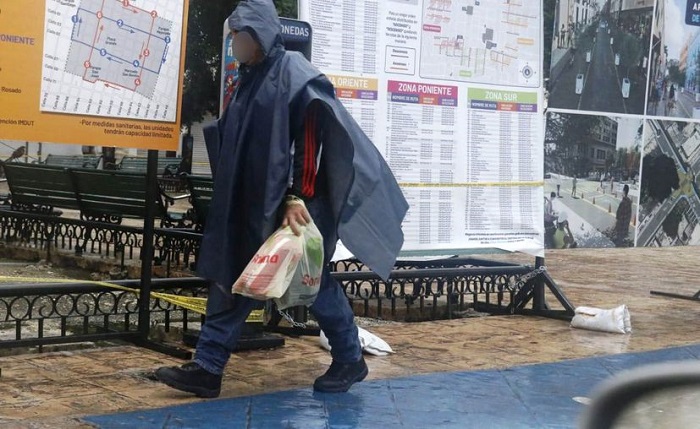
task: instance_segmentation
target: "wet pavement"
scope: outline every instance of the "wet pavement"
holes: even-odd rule
[[[492,427],[518,428],[515,424],[532,424],[528,427],[572,427],[583,406],[572,397],[585,397],[596,382],[637,362],[696,358],[700,335],[694,327],[700,325],[700,303],[650,296],[651,289],[692,294],[700,289],[697,248],[638,249],[585,249],[547,252],[547,267],[574,305],[610,308],[626,303],[632,312],[632,335],[609,334],[572,329],[567,322],[526,316],[497,316],[417,323],[391,323],[368,328],[392,345],[397,354],[386,357],[368,357],[370,378],[346,395],[314,399],[309,388],[330,362],[330,355],[319,347],[317,337],[288,338],[286,346],[275,350],[247,352],[234,355],[227,368],[220,401],[203,401],[150,380],[147,375],[160,366],[181,364],[179,360],[132,346],[124,346],[46,354],[28,354],[0,358],[0,428],[75,428],[90,427],[99,421],[93,416],[116,415],[110,422],[131,422],[131,427],[148,427],[151,418],[162,427],[187,427],[188,409],[206,421],[194,427],[220,427],[222,414],[237,423],[242,416],[274,416],[247,421],[249,427],[385,427],[467,427],[464,422],[493,422]],[[258,414],[253,404],[267,405],[282,398],[288,406]],[[308,426],[284,416],[284,410],[293,417],[298,410],[315,422]],[[591,363],[570,371],[571,359],[594,358]],[[353,414],[360,397],[365,408],[379,410],[373,414]],[[669,348],[675,348],[644,359],[630,354]],[[493,258],[533,263],[528,256],[494,256]],[[156,411],[140,420],[127,420],[134,412]],[[377,425],[366,425],[367,419],[386,414]],[[542,371],[526,365],[565,365],[541,367]],[[546,417],[561,412],[564,420]],[[419,426],[430,416],[432,426]],[[505,399],[487,395],[491,389]],[[566,378],[575,373],[578,385]],[[484,396],[488,398],[478,402],[473,396]],[[223,427],[245,427],[231,423]],[[442,395],[430,393],[442,388]],[[98,422],[108,428],[106,419]]]
[[[105,429],[128,428],[260,428],[271,429],[284,428],[327,429],[376,428],[391,429],[395,428],[516,429],[575,429],[580,415],[599,383],[622,371],[653,363],[696,360],[700,357],[700,345],[634,354],[628,354],[486,371],[443,373],[376,381],[358,384],[350,392],[342,394],[318,394],[307,388],[264,395],[211,401],[139,412],[88,417],[83,420]]]

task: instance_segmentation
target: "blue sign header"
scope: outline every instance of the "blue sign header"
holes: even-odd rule
[[[685,21],[687,25],[700,26],[700,1],[696,0],[688,0],[687,5]]]
[[[283,18],[280,18],[282,35],[285,41],[308,42],[311,40],[311,27],[309,23],[301,21]]]

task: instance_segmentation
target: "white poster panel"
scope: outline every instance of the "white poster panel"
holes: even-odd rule
[[[312,62],[334,82],[338,96],[387,160],[410,203],[410,209],[403,226],[406,237],[404,252],[408,254],[450,253],[478,249],[498,249],[542,255],[544,243],[543,195],[544,133],[542,67],[542,1],[516,0],[501,2],[465,0],[299,0],[300,19],[311,23],[314,33]]]

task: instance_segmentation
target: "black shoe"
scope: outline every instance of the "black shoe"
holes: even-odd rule
[[[222,376],[208,372],[195,362],[189,362],[179,367],[163,367],[158,369],[155,373],[156,378],[165,384],[171,387],[185,392],[192,393],[201,398],[214,398],[220,395]]]
[[[314,384],[314,390],[327,393],[336,393],[347,392],[354,383],[360,382],[365,379],[368,374],[368,368],[363,357],[357,363],[343,364],[333,361],[330,367],[325,374],[317,379]]]

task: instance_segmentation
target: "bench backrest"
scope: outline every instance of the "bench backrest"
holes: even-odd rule
[[[213,193],[213,180],[211,177],[197,176],[187,176],[187,182],[190,195],[190,200],[195,212],[196,220],[198,224],[203,225],[207,217]]]
[[[73,209],[79,209],[70,174],[68,169],[61,167],[20,163],[5,163],[4,166],[13,205],[32,205]]]
[[[96,155],[59,155],[49,154],[44,163],[45,165],[66,167],[69,168],[97,168],[99,164],[101,157]]]
[[[126,156],[121,160],[118,170],[142,173],[146,173],[148,161],[147,158]],[[183,159],[179,157],[171,157],[169,158],[158,158],[158,175],[162,176],[169,167],[172,170],[177,171]]]
[[[71,171],[81,213],[89,215],[106,215],[141,218],[146,216],[146,176],[142,174],[123,172],[82,169],[75,169]],[[163,208],[158,197],[158,208]],[[164,213],[157,213],[158,217]]]

